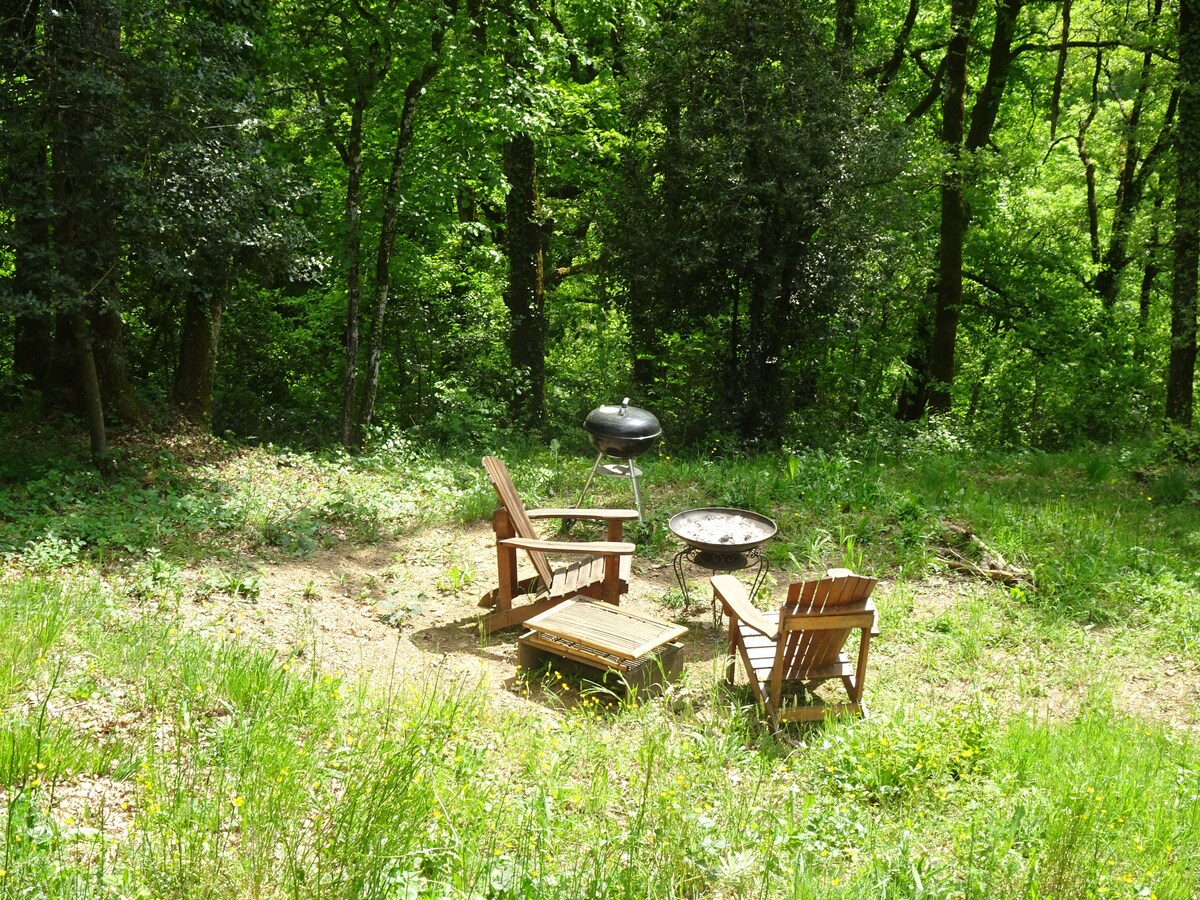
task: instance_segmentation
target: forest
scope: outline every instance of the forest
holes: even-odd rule
[[[103,466],[109,430],[181,417],[223,435],[357,449],[397,432],[440,443],[512,429],[543,440],[576,430],[589,408],[627,396],[656,413],[679,445],[807,446],[810,435],[934,417],[985,446],[1055,450],[1139,438],[1166,423],[1192,423],[1200,195],[1200,35],[1194,2],[1105,0],[856,0],[803,4],[781,0],[534,0],[208,1],[179,5],[146,0],[5,0],[1,21],[0,392],[9,415],[72,415]]]

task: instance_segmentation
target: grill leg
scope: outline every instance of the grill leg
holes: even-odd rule
[[[686,577],[683,566],[684,559],[690,559],[694,553],[690,547],[686,547],[677,553],[673,559],[673,566],[679,586],[683,597],[685,614],[690,605],[690,600],[688,590]]]
[[[581,508],[583,503],[584,498],[592,483],[596,472],[605,454],[602,452],[598,454],[584,487],[575,506],[577,508]]]
[[[639,492],[635,466],[631,458],[626,458],[626,463],[631,481],[638,517],[639,524],[644,524],[644,512],[641,501]]]

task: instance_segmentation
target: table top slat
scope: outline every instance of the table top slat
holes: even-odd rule
[[[637,659],[656,648],[685,634],[688,629],[684,626],[661,622],[623,610],[613,605],[596,601],[567,600],[553,608],[528,620],[525,625],[534,630],[600,650],[622,659]]]

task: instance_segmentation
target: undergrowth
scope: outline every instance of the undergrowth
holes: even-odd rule
[[[452,523],[486,518],[494,504],[475,455],[440,456],[399,445],[362,459],[210,444],[194,449],[127,447],[116,481],[102,481],[71,456],[7,465],[0,509],[0,547],[9,564],[0,585],[1,890],[6,896],[483,898],[772,897],[1196,897],[1200,874],[1200,749],[1188,728],[1198,711],[1183,704],[1166,716],[1135,716],[1113,698],[1113,681],[1133,659],[1153,670],[1195,671],[1198,513],[1190,497],[1154,495],[1138,463],[1116,451],[981,458],[943,447],[885,459],[874,453],[802,452],[756,457],[645,455],[648,521],[631,529],[643,560],[666,561],[676,546],[666,524],[671,511],[708,504],[751,508],[779,522],[769,553],[775,582],[842,564],[882,577],[882,632],[869,671],[870,719],[769,734],[744,689],[723,686],[720,656],[662,698],[624,707],[592,697],[571,706],[544,685],[518,704],[493,702],[496,686],[433,667],[383,685],[341,681],[304,652],[270,653],[229,635],[190,634],[177,614],[186,590],[252,600],[260,586],[250,560],[403,537],[424,522]],[[1033,584],[948,586],[944,605],[929,611],[926,583],[950,575],[939,560],[948,522],[969,527]],[[530,505],[570,505],[592,462],[556,452],[502,451]],[[628,484],[606,478],[589,504],[629,505]],[[488,576],[463,564],[445,575],[464,586]]]

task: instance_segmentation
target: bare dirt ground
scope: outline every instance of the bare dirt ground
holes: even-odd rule
[[[258,562],[259,592],[256,598],[189,595],[181,605],[186,624],[194,630],[242,639],[301,660],[315,659],[320,668],[349,677],[365,677],[380,687],[399,680],[437,676],[485,684],[501,704],[525,708],[531,701],[517,685],[516,641],[520,628],[483,638],[478,631],[479,598],[495,584],[494,538],[489,524],[481,522],[465,526],[440,526],[364,548],[333,547],[302,558]],[[1166,662],[1130,657],[1103,632],[1081,633],[1075,661],[1000,646],[986,648],[972,674],[943,675],[936,650],[888,641],[886,634],[873,645],[867,688],[893,702],[963,703],[982,692],[1003,706],[1053,718],[1073,717],[1094,687],[1093,678],[1108,684],[1118,710],[1195,731],[1200,704],[1200,682],[1193,662],[1170,657]],[[722,640],[715,632],[704,571],[694,570],[689,610],[664,603],[677,584],[668,554],[662,560],[635,559],[630,591],[622,602],[635,611],[687,625],[684,680],[700,685],[711,682],[723,653]],[[937,576],[904,586],[905,617],[919,628],[987,591],[983,582]],[[895,586],[882,578],[875,597],[886,616]],[[888,671],[903,673],[904,689],[888,683]]]
[[[463,527],[441,526],[369,547],[336,546],[305,557],[255,561],[259,592],[252,598],[202,590],[202,572],[187,573],[190,586],[180,605],[184,627],[216,637],[244,641],[353,680],[361,677],[380,687],[409,680],[482,685],[500,706],[530,716],[556,716],[573,698],[528,687],[517,678],[517,628],[483,639],[478,632],[479,597],[494,585],[494,541],[489,524],[478,523]],[[900,586],[882,578],[875,594],[885,631],[871,648],[866,700],[875,712],[914,703],[937,709],[986,700],[1010,712],[1056,721],[1073,718],[1099,685],[1111,692],[1117,710],[1183,731],[1200,732],[1200,680],[1194,662],[1172,656],[1154,659],[1131,653],[1121,635],[1080,629],[1069,637],[1069,652],[1033,640],[995,639],[964,663],[964,637],[948,632],[942,624],[987,603],[988,584],[967,579],[937,575]],[[661,560],[635,559],[630,592],[621,602],[635,611],[688,625],[680,689],[698,697],[720,676],[724,657],[723,636],[715,631],[704,570],[693,571],[691,608],[682,610],[663,601],[679,595],[669,553]],[[112,778],[74,777],[57,785],[53,812],[62,827],[92,827],[115,839],[123,839],[132,825],[134,784]],[[96,736],[149,726],[141,710],[121,711],[121,688],[115,686],[112,700],[100,695],[49,712]]]
[[[517,628],[483,638],[479,632],[480,597],[493,587],[496,569],[493,531],[483,522],[463,527],[438,527],[371,547],[321,550],[305,558],[259,563],[260,592],[255,599],[193,596],[181,604],[187,627],[203,632],[240,637],[285,655],[315,657],[321,667],[348,677],[364,676],[379,685],[410,677],[426,677],[433,671],[494,686],[503,702],[522,703],[515,688]],[[715,658],[711,609],[707,596],[694,591],[692,608],[684,612],[660,602],[677,583],[669,561],[636,560],[629,594],[621,602],[630,609],[688,625],[689,662]]]

